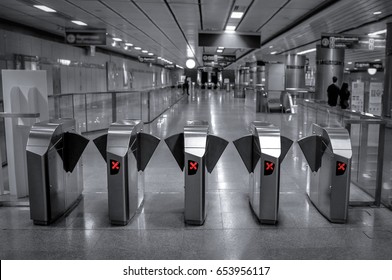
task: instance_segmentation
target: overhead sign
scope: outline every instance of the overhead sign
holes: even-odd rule
[[[344,34],[331,34],[323,33],[321,39],[321,47],[324,48],[336,49],[340,48],[349,49],[357,49],[368,50],[372,51],[372,50],[385,48],[386,42],[385,38],[380,36],[376,37],[352,35]]]
[[[211,61],[218,62],[225,62],[232,63],[236,61],[236,56],[232,55],[217,55],[203,54],[203,58],[202,56],[203,62]]]
[[[371,68],[382,69],[383,67],[382,63],[380,62],[355,62],[354,67],[360,69],[366,69]]]
[[[77,29],[66,29],[65,34],[65,39],[67,44],[82,46],[107,45],[106,44],[106,30],[104,29],[85,29],[81,30]]]
[[[164,65],[165,68],[170,69],[174,69],[175,67],[175,65],[173,64],[168,64]]]
[[[261,44],[261,37],[260,33],[248,33],[244,34],[234,33],[210,32],[199,32],[198,37],[199,46],[210,47],[217,47],[221,46],[227,48],[254,48],[252,49],[260,48]]]
[[[156,63],[157,59],[156,57],[148,56],[139,56],[138,58],[140,62],[149,63]]]

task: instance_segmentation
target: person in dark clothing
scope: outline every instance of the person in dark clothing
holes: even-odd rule
[[[339,94],[340,89],[339,88],[336,84],[337,80],[338,80],[337,77],[334,76],[332,79],[333,80],[333,84],[332,84],[327,88],[328,98],[328,104],[331,106],[335,106],[337,105],[337,101]]]
[[[343,83],[339,93],[340,101],[340,105],[342,109],[346,109],[350,106],[349,105],[348,101],[350,96],[350,91],[348,89],[348,83]]]
[[[183,91],[185,95],[185,91],[186,92],[188,96],[189,94],[189,86],[188,77],[185,77],[184,83],[183,86]]]

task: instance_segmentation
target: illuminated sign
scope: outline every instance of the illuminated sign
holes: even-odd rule
[[[336,164],[336,175],[339,176],[344,174],[346,170],[347,166],[347,164],[343,162],[337,161]]]
[[[193,161],[189,160],[188,161],[188,175],[195,175],[197,173],[198,167],[198,162]]]
[[[120,162],[115,160],[110,160],[110,175],[114,175],[119,173],[120,169]]]
[[[264,175],[271,175],[273,173],[275,168],[275,164],[273,162],[269,161],[264,161]]]

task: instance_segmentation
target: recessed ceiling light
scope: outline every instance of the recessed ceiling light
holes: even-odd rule
[[[148,53],[148,55],[153,56],[151,55],[155,55],[152,53]]]
[[[146,50],[142,50],[142,53],[148,53],[148,51]]]
[[[158,61],[159,60],[163,59],[161,57],[157,57]]]
[[[273,48],[273,45],[272,45],[270,46],[269,47],[269,48]]]
[[[220,46],[219,45],[218,49],[224,49],[224,47]]]
[[[128,46],[124,46],[124,49],[127,50],[128,50]]]
[[[123,40],[120,38],[113,38],[114,41],[118,41],[119,42]]]
[[[134,47],[135,50],[141,50],[141,47]]]
[[[351,63],[353,62],[348,62],[349,65],[353,64]]]
[[[132,48],[133,44],[131,43],[125,43],[126,46],[131,46]]]
[[[382,13],[381,11],[377,11],[372,13],[375,15],[378,15]]]
[[[277,53],[277,52],[278,51],[274,51],[269,54],[273,55]]]
[[[116,42],[114,40],[111,45],[114,47],[116,46]]]
[[[235,18],[239,19],[243,17],[242,16],[245,14],[242,12],[232,12],[231,17],[231,18]]]
[[[71,22],[77,25],[83,26],[87,26],[87,24],[81,21],[76,20],[72,20]]]
[[[226,26],[225,30],[228,31],[235,31],[236,27],[236,26],[229,25],[227,26]]]
[[[218,53],[222,53],[224,51],[222,49],[218,49],[217,51]]]
[[[57,11],[44,5],[34,5],[34,7],[43,11],[51,13],[55,13]]]
[[[381,59],[374,59],[375,62],[377,62],[381,61]]]

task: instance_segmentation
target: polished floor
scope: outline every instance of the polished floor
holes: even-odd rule
[[[188,226],[183,221],[184,196],[183,175],[165,144],[161,141],[145,172],[146,188],[144,206],[127,226],[111,226],[108,219],[107,191],[105,163],[91,142],[83,156],[84,174],[84,198],[71,214],[50,226],[34,226],[29,217],[29,207],[0,207],[0,259],[392,259],[392,211],[385,208],[354,207],[349,209],[349,219],[347,224],[330,224],[312,205],[305,194],[306,164],[298,146],[293,145],[281,167],[281,184],[279,222],[276,226],[260,224],[250,210],[248,199],[248,174],[233,144],[229,144],[214,170],[208,177],[207,218],[204,226]],[[253,100],[233,98],[233,93],[203,90],[192,93],[190,97],[183,99],[151,124],[145,126],[145,131],[163,139],[182,130],[186,120],[209,120],[211,133],[232,141],[248,133],[247,126],[252,120],[266,120],[280,127],[283,135],[297,141],[299,136],[297,115],[283,114],[255,114]],[[361,193],[353,188],[352,194],[359,197]],[[96,134],[88,136],[94,138]]]

